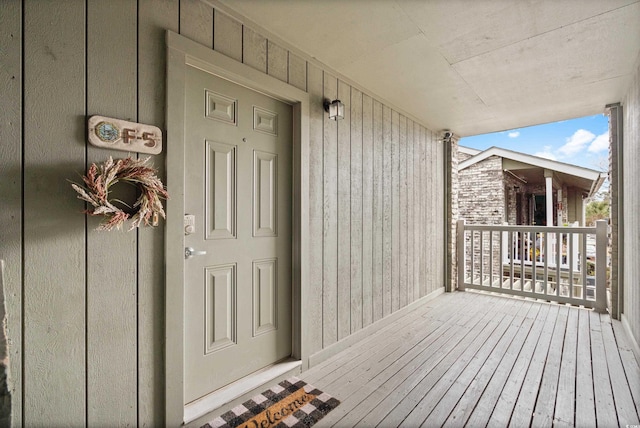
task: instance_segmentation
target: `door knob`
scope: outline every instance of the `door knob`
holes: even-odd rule
[[[185,247],[185,259],[188,259],[193,257],[196,256],[206,255],[208,253],[205,251],[197,251],[193,249],[195,248],[189,247]]]

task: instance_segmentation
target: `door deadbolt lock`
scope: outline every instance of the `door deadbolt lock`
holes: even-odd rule
[[[184,231],[185,235],[189,235],[194,233],[195,231],[195,215],[185,214],[184,219]]]
[[[185,247],[185,259],[189,259],[195,256],[199,256],[206,255],[207,253],[207,251],[197,251],[193,249],[195,248],[189,247]]]

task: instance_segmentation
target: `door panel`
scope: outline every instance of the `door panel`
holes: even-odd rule
[[[264,152],[254,151],[254,189],[253,193],[254,197],[253,205],[254,209],[253,218],[253,236],[258,237],[277,236],[276,228],[277,224],[277,155]]]
[[[292,111],[291,106],[198,69],[187,67],[185,106],[185,214],[195,215],[195,232],[185,237],[185,246],[208,253],[185,260],[185,404],[291,355],[291,239]]]
[[[204,300],[205,314],[205,355],[222,348],[236,344],[236,329],[234,312],[236,291],[236,265],[225,265],[205,269],[206,277]]]
[[[253,285],[254,304],[253,325],[253,332],[254,336],[271,331],[277,328],[277,259],[271,259],[254,262]]]
[[[205,217],[207,222],[206,227],[207,234],[206,239],[236,238],[235,222],[236,216],[236,205],[235,201],[236,191],[236,146],[206,141],[206,153],[205,176],[206,183],[205,196]]]

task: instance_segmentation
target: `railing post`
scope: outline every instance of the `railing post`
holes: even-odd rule
[[[456,226],[456,230],[457,262],[457,289],[461,291],[465,291],[464,278],[466,269],[465,265],[466,261],[465,253],[465,236],[464,232],[465,220],[463,219],[458,219]]]
[[[501,233],[502,255],[501,263],[504,265],[510,262],[509,249],[512,245],[509,241],[508,236],[509,238],[509,232],[507,231],[502,231]],[[505,222],[503,225],[507,225],[509,224]],[[501,268],[502,270],[502,265]]]
[[[608,239],[607,235],[608,227],[606,220],[598,220],[596,223],[596,275],[596,294],[595,311],[602,313],[606,312],[607,308],[606,283],[607,249]]]

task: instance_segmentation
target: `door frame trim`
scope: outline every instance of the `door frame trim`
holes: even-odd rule
[[[166,115],[167,132],[166,159],[167,188],[170,198],[166,201],[167,217],[165,233],[165,422],[167,426],[183,425],[184,415],[184,236],[183,228],[184,202],[184,131],[186,68],[192,66],[253,90],[263,93],[291,105],[293,111],[292,206],[292,357],[301,361],[303,371],[308,367],[308,349],[304,340],[307,321],[303,316],[307,305],[312,303],[303,298],[308,287],[309,201],[305,197],[309,190],[309,97],[307,93],[171,31],[166,31],[167,54],[167,84]]]

